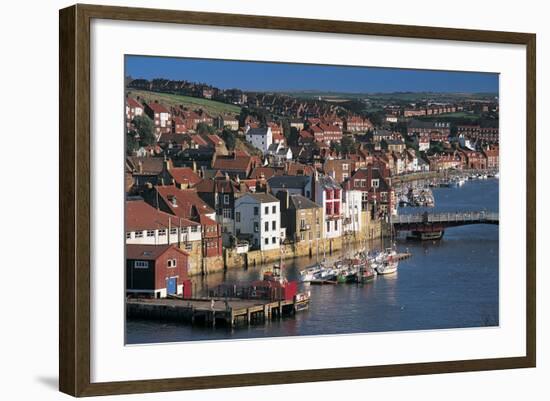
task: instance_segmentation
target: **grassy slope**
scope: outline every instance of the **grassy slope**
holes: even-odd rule
[[[238,106],[224,103],[206,99],[187,96],[178,95],[138,90],[128,90],[129,96],[136,98],[138,96],[148,102],[156,100],[165,105],[170,106],[175,106],[182,105],[191,109],[201,108],[207,111],[213,117],[224,114],[238,115],[242,109]]]

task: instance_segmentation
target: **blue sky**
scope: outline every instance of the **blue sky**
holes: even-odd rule
[[[222,89],[237,88],[245,90],[272,91],[311,90],[357,93],[388,92],[419,92],[423,91],[438,92],[498,92],[498,73],[480,73],[400,69],[336,66],[257,62],[197,59],[140,56],[125,56],[125,75],[143,79],[162,78],[206,83]]]

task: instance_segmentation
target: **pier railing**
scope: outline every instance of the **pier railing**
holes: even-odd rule
[[[469,211],[467,212],[451,212],[429,213],[428,212],[417,214],[405,214],[392,217],[392,223],[395,225],[420,224],[439,223],[476,223],[499,224],[499,215],[497,212],[477,211]]]

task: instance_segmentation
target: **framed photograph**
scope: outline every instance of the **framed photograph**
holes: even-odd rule
[[[536,225],[535,182],[535,34],[85,5],[75,5],[60,11],[60,391],[76,396],[150,392],[534,367],[536,362],[535,267]]]

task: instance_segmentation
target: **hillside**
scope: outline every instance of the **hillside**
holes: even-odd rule
[[[139,97],[147,102],[158,100],[161,103],[167,106],[177,106],[182,105],[190,109],[194,109],[201,108],[205,110],[213,117],[224,114],[238,115],[242,109],[238,106],[206,99],[187,96],[164,93],[145,91],[141,90],[127,89],[128,95],[135,98]]]

